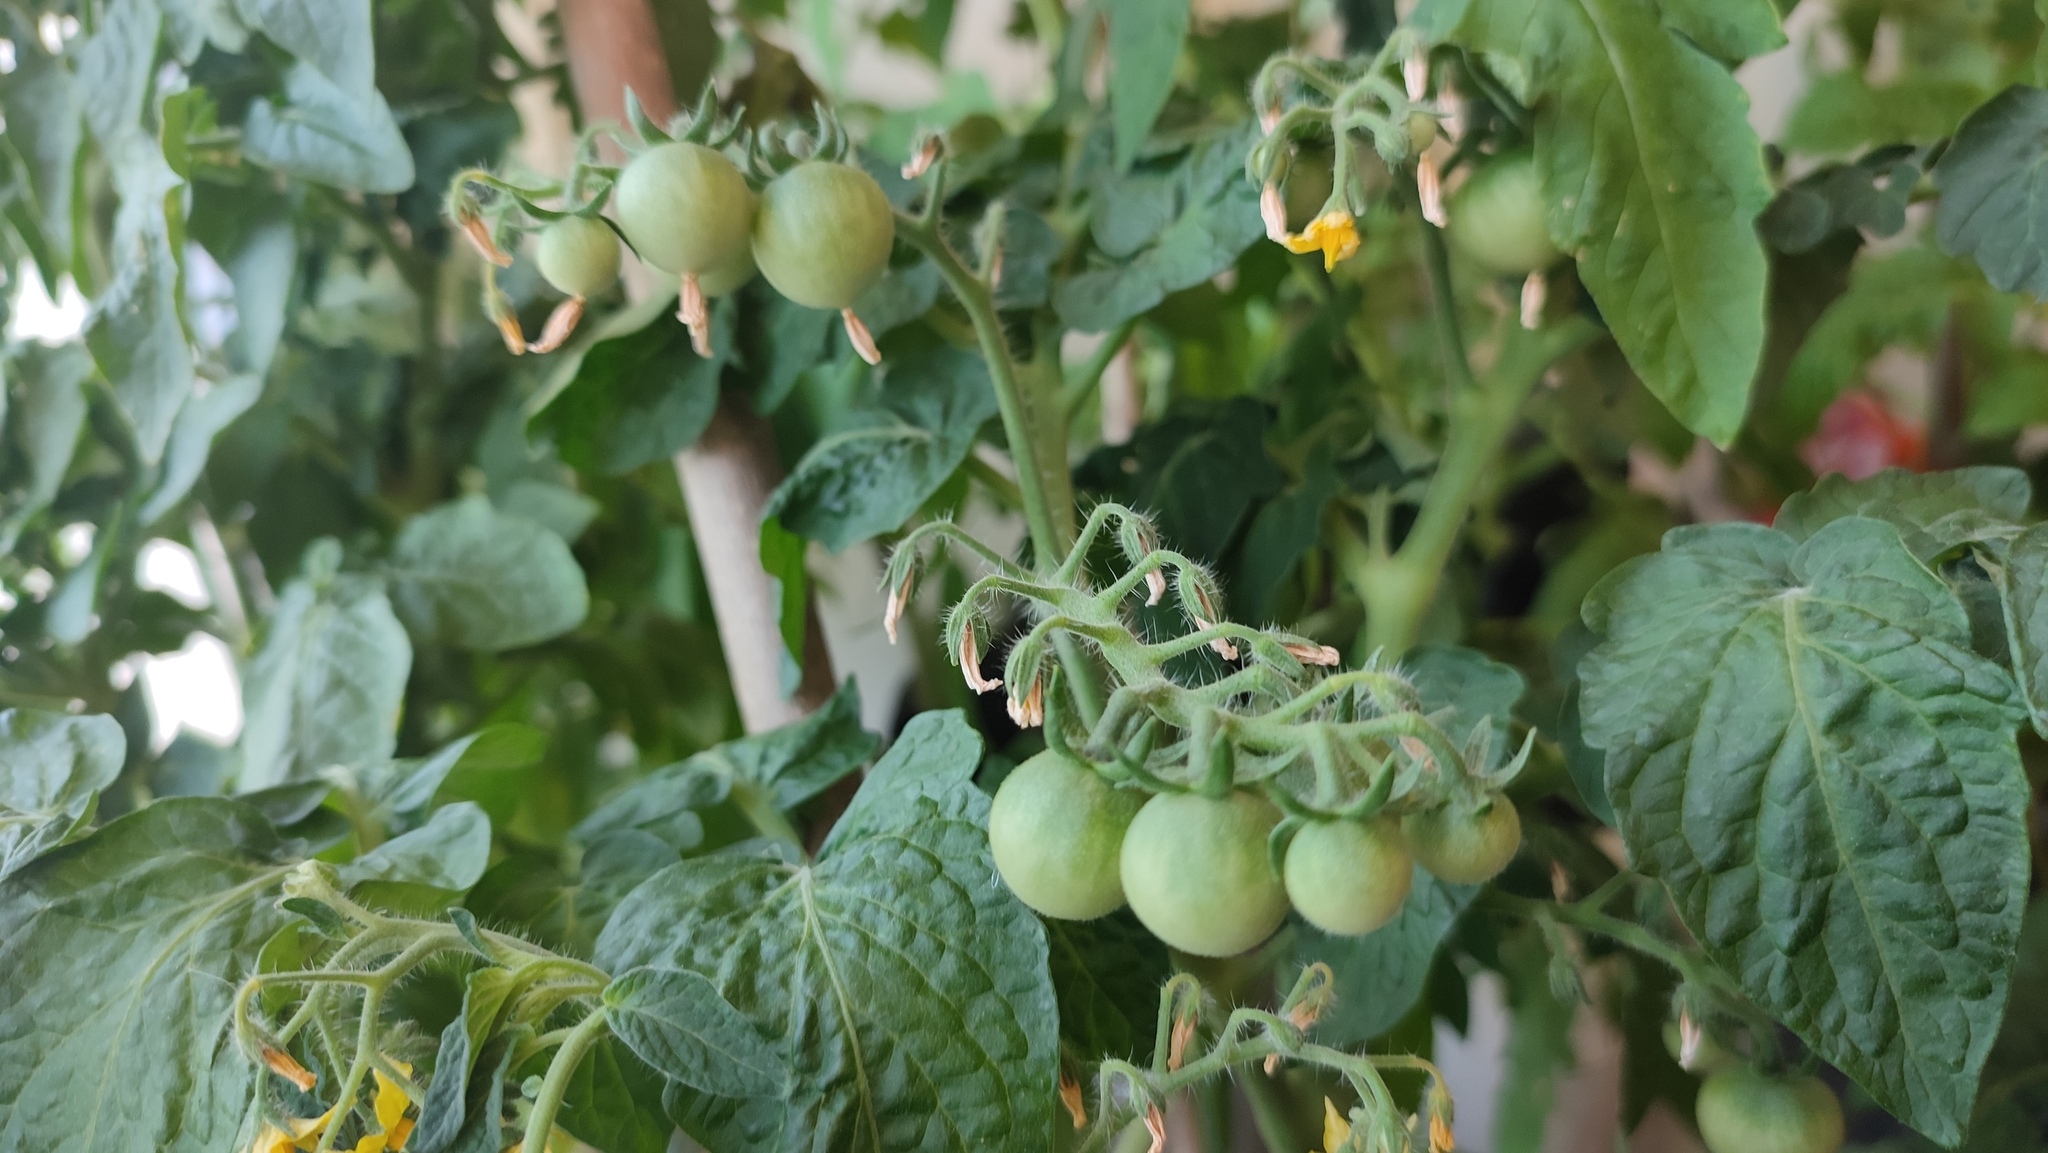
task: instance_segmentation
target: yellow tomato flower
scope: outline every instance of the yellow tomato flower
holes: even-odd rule
[[[1285,235],[1280,242],[1291,252],[1303,254],[1319,251],[1323,254],[1326,271],[1332,270],[1337,263],[1355,254],[1361,245],[1353,216],[1348,211],[1336,210],[1324,213],[1311,221],[1303,233]]]
[[[295,1142],[293,1135],[265,1121],[249,1148],[249,1153],[291,1153]]]
[[[1351,1127],[1345,1115],[1341,1113],[1330,1099],[1325,1097],[1325,1107],[1323,1145],[1324,1153],[1335,1153],[1350,1137]]]

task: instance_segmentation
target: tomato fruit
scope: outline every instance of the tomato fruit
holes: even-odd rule
[[[659,145],[634,158],[620,175],[615,192],[615,212],[626,237],[641,257],[656,268],[674,274],[702,274],[731,266],[746,245],[755,199],[738,169],[723,154],[699,144],[677,141]]]
[[[1702,1087],[1696,1101],[1696,1117],[1703,1140],[1711,1153],[1835,1153],[1844,1141],[1844,1116],[1834,1093],[1822,1082],[1811,1076],[1773,1078],[1743,1064],[1715,1073]]]
[[[1412,153],[1419,154],[1427,150],[1438,138],[1439,131],[1438,124],[1435,118],[1420,112],[1412,112],[1407,117],[1404,125]]]
[[[617,236],[603,221],[589,217],[569,216],[550,223],[541,230],[538,241],[537,264],[544,279],[559,292],[572,297],[586,297],[596,294],[618,277],[622,253]]]
[[[1455,802],[1408,815],[1402,825],[1415,859],[1430,873],[1443,881],[1459,884],[1481,884],[1499,874],[1519,850],[1522,828],[1515,806],[1504,797],[1494,797],[1485,809],[1469,809]]]
[[[771,284],[788,299],[807,307],[836,310],[845,309],[885,272],[894,238],[894,214],[878,183],[864,171],[841,163],[809,160],[773,179],[763,192],[753,231],[753,257]]]
[[[1449,207],[1448,235],[1452,243],[1468,257],[1494,274],[1520,276],[1548,267],[1562,255],[1551,239],[1547,223],[1547,205],[1532,154],[1520,151],[1497,156],[1482,163],[1453,195]]]
[[[1120,852],[1125,831],[1144,802],[1143,795],[1117,789],[1085,764],[1050,748],[1026,760],[1006,777],[996,793],[989,815],[989,840],[997,868],[1008,887],[1030,907],[1052,918],[1086,920],[1106,915],[1125,903],[1120,873]]]
[[[1288,846],[1283,867],[1284,886],[1295,909],[1314,926],[1334,935],[1364,935],[1382,926],[1398,914],[1412,887],[1413,860],[1397,828],[1385,822],[1313,821],[1300,829]]]
[[[1235,955],[1261,943],[1279,927],[1288,909],[1287,893],[1267,858],[1267,838],[1281,816],[1267,800],[1255,794],[1237,791],[1220,800],[1192,794],[1161,794],[1146,802],[1126,832],[1120,862],[1123,888],[1135,914],[1156,937],[1184,953],[1216,957]]]

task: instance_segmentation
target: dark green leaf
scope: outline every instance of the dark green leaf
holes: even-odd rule
[[[920,713],[911,719],[883,757],[870,770],[861,787],[820,848],[821,855],[829,855],[861,838],[901,827],[921,799],[929,799],[975,823],[986,823],[988,800],[972,783],[981,760],[982,740],[958,709]]]
[[[1360,1045],[1388,1031],[1405,1016],[1422,993],[1439,946],[1465,908],[1479,891],[1479,886],[1450,885],[1434,878],[1418,866],[1415,870],[1411,895],[1395,919],[1380,929],[1360,937],[1329,936],[1305,924],[1300,927],[1289,955],[1298,965],[1327,962],[1336,978],[1336,1006],[1317,1024],[1317,1038],[1325,1043],[1346,1047]]]
[[[1937,473],[1915,473],[1895,467],[1854,482],[1839,474],[1825,475],[1810,491],[1792,495],[1780,508],[1773,527],[1799,541],[1813,537],[1824,525],[1843,517],[1870,517],[1887,521],[1896,528],[1907,548],[1924,563],[1930,563],[1969,543],[2012,538],[2026,517],[2031,498],[2031,483],[2026,473],[2014,468],[1978,466]]]
[[[2037,732],[2048,732],[2048,526],[2037,525],[2024,531],[2005,548],[1979,560],[1990,570],[2002,596],[2009,655],[2018,685],[2026,701]]]
[[[821,360],[838,317],[828,310],[812,309],[791,302],[766,285],[765,280],[758,280],[743,293],[747,306],[741,315],[740,336],[757,411],[766,414],[779,408],[801,375]]]
[[[688,969],[710,976],[724,998],[766,1035],[789,1038],[794,1079],[787,1098],[727,1098],[676,1090],[671,1095],[671,1115],[703,1143],[718,1148],[1039,1152],[1049,1147],[1057,1063],[1057,1002],[1045,967],[1046,941],[1040,923],[996,881],[983,830],[926,799],[895,812],[891,827],[845,838],[815,866],[729,853],[685,862],[651,878],[621,905],[598,944],[596,960],[614,972],[643,964]]]
[[[726,801],[731,792],[731,772],[714,761],[694,759],[658,768],[602,803],[571,830],[571,838],[592,845],[601,838],[629,830],[654,837],[674,853],[691,852],[703,843],[704,827],[700,811]]]
[[[1664,0],[1658,6],[1665,25],[1680,32],[1713,56],[1726,61],[1741,61],[1773,51],[1785,45],[1786,39],[1778,13],[1769,0]]]
[[[1061,1038],[1069,1047],[1092,1058],[1116,1057],[1142,1064],[1151,1059],[1161,986],[1172,973],[1172,963],[1165,946],[1139,923],[1127,909],[1089,922],[1046,920],[1049,968],[1059,1005]]]
[[[317,931],[323,935],[336,940],[346,939],[349,935],[348,924],[333,907],[321,901],[305,897],[290,897],[279,902],[280,908],[303,918]]]
[[[2048,156],[2048,90],[2014,84],[1965,119],[1935,170],[1935,183],[1941,194],[1937,231],[1944,250],[1974,257],[1991,283],[2002,291],[2025,291],[2037,297],[2048,295],[2048,263],[2041,254],[2048,245]]]
[[[1829,522],[1804,541],[1755,525],[1673,529],[1661,553],[1625,564],[1588,598],[1585,619],[1604,642],[1581,663],[1586,739],[1607,750],[1607,782],[1633,862],[1667,883],[1691,931],[1750,996],[1902,1119],[1943,1144],[1959,1143],[2003,1004],[2026,886],[2025,784],[2012,732],[2022,715],[2010,677],[1970,651],[1970,621],[1947,587],[1912,556],[1888,523],[1855,516]]]
[[[951,476],[970,451],[980,426],[996,414],[994,390],[981,357],[949,346],[912,353],[889,365],[882,380],[880,399],[886,410],[877,417],[887,423],[828,436],[810,449],[768,501],[764,511],[794,533],[820,541],[834,552],[903,525]]]
[[[673,1126],[662,1110],[665,1079],[638,1059],[620,1041],[607,1036],[594,1045],[571,1079],[557,1125],[603,1153],[668,1153]]]
[[[480,807],[471,802],[460,802],[436,810],[426,824],[382,844],[362,856],[337,868],[340,876],[349,886],[370,881],[397,882],[453,891],[467,890],[478,882],[489,863],[492,825]]]
[[[775,516],[763,517],[759,528],[758,558],[778,604],[778,631],[784,646],[781,663],[783,689],[786,696],[800,684],[807,629],[808,576],[804,561],[805,539],[786,529]]]
[[[508,969],[480,967],[468,976],[460,1011],[443,1030],[435,1056],[435,1071],[420,1106],[418,1123],[407,1146],[414,1153],[441,1153],[455,1145],[463,1131],[470,1126],[471,1075],[510,996],[518,990],[521,980]]]
[[[1851,269],[1848,289],[1822,312],[1786,366],[1782,389],[1753,425],[1771,436],[1776,443],[1795,444],[1812,432],[1829,403],[1861,376],[1864,364],[1892,344],[1930,349],[1947,321],[1958,264],[1926,246],[1913,246],[1882,256],[1859,259]]]
[[[1834,235],[1865,232],[1882,238],[1896,235],[1906,225],[1906,211],[1921,174],[1919,154],[1908,147],[1882,148],[1851,164],[1830,165],[1812,173],[1780,192],[1757,221],[1760,232],[1779,252],[1798,254],[1812,250]]]
[[[651,314],[645,326],[598,342],[587,350],[562,388],[543,395],[531,421],[538,430],[551,434],[564,461],[579,469],[616,474],[668,457],[694,443],[708,425],[717,403],[719,376],[733,348],[734,308],[729,298],[715,303],[712,310],[713,358],[696,357],[686,331],[666,308]]]
[[[716,767],[733,779],[743,780],[769,790],[772,802],[778,809],[791,810],[865,764],[881,741],[861,727],[858,684],[850,677],[824,706],[802,719],[769,732],[723,743],[684,762],[682,767]]]
[[[0,1148],[58,1153],[212,1153],[231,1148],[248,1102],[254,1073],[228,1034],[236,983],[253,971],[261,945],[288,921],[273,903],[276,887],[291,866],[268,823],[243,804],[216,798],[173,798],[110,823],[86,839],[44,857],[0,883]]]
[[[1510,726],[1514,708],[1527,687],[1521,672],[1471,649],[1453,646],[1421,645],[1402,660],[1402,666],[1414,684],[1424,712],[1435,718],[1439,726],[1454,740],[1462,744],[1482,722],[1488,723],[1495,734],[1504,735]]]
[[[546,734],[522,723],[495,724],[452,742],[426,759],[393,762],[388,773],[362,772],[368,798],[390,813],[408,813],[425,807],[451,774],[510,772],[537,763],[546,751]]]
[[[1494,1128],[1494,1148],[1502,1153],[1541,1153],[1547,1125],[1556,1102],[1558,1083],[1575,1063],[1571,1034],[1577,1003],[1561,1001],[1554,993],[1547,975],[1552,957],[1540,934],[1529,928],[1504,941],[1501,953],[1506,970],[1512,1022]]]
[[[1109,54],[1112,70],[1109,82],[1109,100],[1115,143],[1116,167],[1126,170],[1138,154],[1172,91],[1175,66],[1189,27],[1191,8],[1190,0],[1109,0],[1105,7],[1109,23]]]
[[[1085,271],[1054,286],[1053,302],[1062,320],[1077,330],[1102,333],[1152,308],[1172,292],[1203,283],[1231,265],[1264,232],[1257,205],[1257,189],[1243,177],[1243,157],[1253,138],[1254,125],[1201,142],[1167,182],[1155,174],[1137,173],[1123,179],[1144,187],[1142,225],[1119,225],[1107,244],[1101,215],[1117,202],[1120,185],[1112,182],[1107,192],[1097,192],[1097,242],[1109,256],[1129,259],[1117,265]]]
[[[539,643],[577,627],[588,612],[589,596],[583,573],[563,539],[536,523],[496,511],[486,497],[474,494],[410,518],[394,543],[390,564],[397,606],[419,635],[476,651],[493,652]]]
[[[22,709],[0,710],[0,833],[0,879],[4,879],[44,853],[65,842],[90,818],[98,793],[113,783],[126,759],[126,740],[119,724],[110,716],[78,716]]]
[[[1311,454],[1301,481],[1267,503],[1252,520],[1239,559],[1237,578],[1229,590],[1240,619],[1271,621],[1280,589],[1299,561],[1320,539],[1323,513],[1330,500],[1342,489],[1342,483],[1333,467],[1327,441]]]
[[[388,760],[395,745],[395,731],[411,660],[411,646],[386,597],[382,582],[357,576],[319,571],[318,544],[308,555],[317,575],[292,581],[281,593],[264,642],[245,674],[242,788],[256,788],[312,776],[330,765],[369,765]]]
[[[936,302],[941,282],[939,271],[928,259],[905,267],[889,269],[878,281],[863,292],[853,305],[854,310],[873,335],[877,337],[925,314]]]
[[[1551,232],[1561,248],[1578,254],[1580,274],[1635,372],[1687,427],[1725,446],[1740,427],[1763,346],[1767,260],[1752,223],[1772,198],[1760,145],[1747,120],[1748,98],[1723,65],[1661,26],[1655,9],[1636,0],[1475,0],[1457,34],[1460,43],[1517,58],[1530,69],[1537,92],[1536,153],[1551,211]]]
[[[729,1097],[783,1096],[789,1090],[790,1069],[772,1047],[759,1036],[752,1023],[724,999],[710,979],[694,971],[642,966],[617,976],[604,991],[608,1025],[623,1042],[652,1067],[673,1080],[705,1093]]]

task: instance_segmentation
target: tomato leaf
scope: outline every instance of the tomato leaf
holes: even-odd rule
[[[496,1026],[502,1010],[519,983],[510,970],[490,967],[474,970],[467,978],[460,1012],[444,1028],[436,1052],[433,1078],[420,1105],[418,1124],[407,1147],[415,1153],[441,1153],[455,1145],[464,1130],[472,1124],[470,1080],[473,1071]],[[473,936],[473,919],[467,936]]]
[[[1136,158],[1172,91],[1175,67],[1188,31],[1191,14],[1191,0],[1107,0],[1104,6],[1109,22],[1109,57],[1113,65],[1109,81],[1109,100],[1117,169],[1127,169]]]
[[[75,451],[88,409],[83,387],[94,371],[92,361],[77,344],[47,350],[31,341],[6,360],[8,401],[3,452],[0,458],[0,508],[6,511],[0,522],[0,552],[11,552],[22,528],[55,499]]]
[[[2048,526],[2037,525],[2024,531],[2005,548],[1988,550],[1989,555],[1979,554],[1978,560],[1990,573],[2000,593],[2004,612],[2008,651],[2017,683],[2026,699],[2036,733],[2048,733]]]
[[[381,581],[335,571],[340,555],[333,541],[321,541],[307,551],[307,575],[290,582],[281,594],[264,643],[246,673],[241,788],[252,789],[306,778],[331,765],[368,765],[388,760],[395,746],[395,732],[411,661],[411,645],[390,606]]]
[[[649,301],[650,308],[620,314],[624,320],[641,322],[641,326],[598,341],[584,352],[570,375],[553,380],[530,409],[532,431],[551,435],[564,461],[576,468],[616,475],[668,457],[696,442],[710,422],[718,400],[719,378],[734,349],[735,306],[729,298],[714,302],[712,311],[712,357],[700,358],[693,351],[688,334],[667,305]]]
[[[1550,231],[1561,249],[1577,253],[1579,273],[1626,356],[1644,382],[1688,428],[1726,446],[1739,431],[1763,345],[1767,260],[1753,224],[1772,196],[1759,141],[1747,121],[1747,98],[1724,66],[1661,25],[1654,7],[1632,0],[1473,0],[1454,38],[1469,47],[1515,57],[1530,69],[1537,93],[1536,155],[1550,207]]]
[[[2026,473],[2011,467],[1976,466],[1935,473],[1916,473],[1895,467],[1855,482],[1835,473],[1823,477],[1810,491],[1793,495],[1781,506],[1773,527],[1799,541],[1809,539],[1829,522],[1845,517],[1870,517],[1891,523],[1909,550],[1922,562],[1931,564],[1969,543],[2010,539],[2018,534],[2031,502],[2031,483]]]
[[[389,840],[362,856],[337,868],[345,884],[353,885],[369,881],[398,882],[452,891],[466,890],[478,882],[490,860],[491,828],[488,817],[473,802],[461,802],[436,810],[426,824]]]
[[[1141,925],[1128,908],[1092,921],[1045,920],[1049,969],[1059,1005],[1061,1037],[1073,1050],[1095,1057],[1115,1056],[1141,1064],[1151,1059],[1160,987],[1173,971],[1167,947]]]
[[[1122,263],[1086,270],[1054,285],[1053,302],[1062,320],[1079,331],[1104,332],[1152,308],[1170,293],[1205,282],[1229,266],[1264,232],[1257,205],[1258,189],[1243,177],[1243,157],[1254,138],[1252,125],[1203,140],[1169,177],[1139,171],[1120,178],[1106,172],[1097,188],[1091,224],[1099,249]]]
[[[1665,25],[1687,37],[1708,53],[1724,61],[1741,61],[1773,51],[1785,45],[1787,40],[1779,15],[1770,0],[1665,0],[1658,7]]]
[[[315,67],[302,61],[286,71],[283,104],[261,99],[251,104],[243,126],[242,149],[247,159],[294,176],[348,190],[370,193],[400,193],[414,184],[414,160],[389,106],[374,88],[363,91],[345,91]]]
[[[982,740],[958,709],[921,713],[911,719],[883,757],[871,769],[861,787],[822,844],[820,853],[830,855],[840,846],[869,835],[899,827],[920,798],[933,799],[972,822],[985,826],[989,801],[971,782],[981,760]]]
[[[781,1096],[788,1092],[789,1070],[785,1061],[759,1036],[751,1022],[726,1001],[709,979],[694,971],[642,966],[615,977],[603,994],[611,1030],[644,1061],[670,1079],[706,1093],[730,1097]]]
[[[603,1153],[667,1153],[674,1127],[663,1111],[664,1078],[641,1061],[616,1038],[606,1036],[596,1043],[572,1076],[557,1122],[561,1128]],[[543,1057],[527,1067],[537,1075],[546,1065]]]
[[[482,653],[534,645],[575,628],[589,611],[589,596],[584,575],[564,539],[535,522],[497,511],[485,496],[472,495],[427,511],[408,520],[394,543],[390,564],[396,605],[418,635]]]
[[[1672,530],[1661,553],[1627,563],[1593,592],[1584,612],[1603,643],[1581,662],[1585,738],[1607,751],[1607,783],[1633,861],[1669,886],[1688,927],[1748,994],[1900,1118],[1944,1145],[1960,1141],[2002,1007],[2027,884],[2026,787],[2012,733],[2022,715],[2011,678],[1970,650],[1970,624],[1962,605],[1882,521],[1852,516],[1825,524],[1803,542],[1777,530],[1734,524]]]
[[[1967,116],[1935,169],[1935,183],[1941,194],[1937,233],[1945,251],[1974,258],[1992,285],[2003,291],[2025,291],[2037,297],[2048,296],[2048,261],[2042,258],[2044,242],[2048,242],[2048,213],[2040,205],[2048,190],[2048,90],[2015,84]]]
[[[1046,939],[1038,920],[997,881],[982,828],[921,797],[889,827],[842,840],[813,866],[729,853],[684,862],[650,878],[620,906],[597,945],[597,962],[615,972],[647,964],[703,973],[756,1030],[790,1045],[794,1080],[786,1098],[732,1098],[672,1087],[668,1106],[677,1122],[709,1147],[881,1150],[1039,1151],[1049,1147],[1057,1053],[1057,1004],[1045,964]]]
[[[203,393],[197,392],[186,398],[173,421],[163,454],[161,471],[157,484],[137,514],[139,523],[151,525],[168,513],[189,493],[203,471],[215,437],[259,400],[263,389],[262,377],[245,373],[212,385]]]
[[[253,1069],[228,1034],[237,983],[254,970],[262,944],[291,919],[273,904],[277,886],[292,864],[271,827],[247,805],[218,798],[171,798],[110,823],[82,841],[46,856],[0,883],[0,1149],[77,1153],[206,1153],[231,1148],[253,1084]]]
[[[834,552],[901,526],[950,478],[972,448],[980,427],[996,413],[995,396],[985,363],[973,353],[947,346],[911,354],[890,364],[883,375],[880,397],[883,411],[866,417],[879,423],[828,436],[812,447],[768,500],[764,511],[794,533],[820,541]]]
[[[178,255],[171,243],[160,203],[139,207],[124,199],[123,216],[133,208],[141,224],[126,235],[114,278],[96,303],[85,333],[86,344],[133,435],[136,450],[147,465],[161,460],[177,414],[194,388],[193,352],[186,342],[178,295],[182,274]]]
[[[0,711],[0,781],[0,880],[69,839],[90,819],[98,793],[113,784],[126,758],[126,740],[119,724],[111,716],[77,716],[23,709]]]

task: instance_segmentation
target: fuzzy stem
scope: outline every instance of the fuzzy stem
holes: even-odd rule
[[[594,1010],[564,1036],[560,1048],[551,1062],[528,1117],[522,1149],[540,1151],[547,1149],[547,1140],[572,1076],[586,1053],[608,1030],[605,1009],[599,1008]]]

